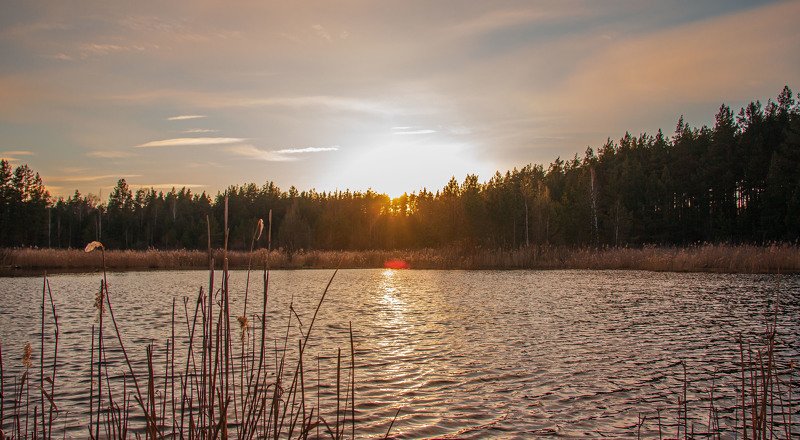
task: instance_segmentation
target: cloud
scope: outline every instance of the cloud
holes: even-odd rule
[[[322,25],[316,24],[312,26],[312,28],[317,35],[318,36],[323,39],[327,40],[328,42],[332,41],[331,35],[328,32]]]
[[[401,131],[393,133],[396,135],[410,135],[429,134],[438,132],[436,130],[426,129],[422,129],[418,130]]]
[[[85,59],[98,56],[105,56],[113,53],[126,52],[141,52],[145,50],[145,46],[135,45],[121,45],[111,44],[92,43],[81,45],[79,49],[79,54],[80,58]]]
[[[285,162],[298,160],[294,157],[290,157],[274,151],[267,151],[259,149],[251,145],[240,145],[238,146],[234,146],[227,149],[228,152],[238,155],[264,161],[277,162]]]
[[[183,133],[191,134],[195,134],[210,133],[218,132],[220,130],[195,128],[196,129],[192,129],[184,130]]]
[[[571,7],[561,8],[555,7],[551,7],[546,9],[515,9],[493,10],[467,20],[465,20],[447,29],[451,34],[458,36],[474,36],[493,32],[498,30],[548,21],[553,21],[581,15],[585,13],[585,11]]]
[[[0,152],[0,155],[7,156],[30,156],[34,155],[34,153],[30,151],[24,150],[13,150],[9,151],[4,151]]]
[[[0,151],[0,159],[4,160],[10,163],[16,163],[21,160],[18,156],[31,156],[35,154],[31,151],[19,150],[12,150],[10,151]]]
[[[152,33],[156,32],[163,33],[178,33],[186,31],[186,25],[177,20],[166,20],[162,18],[154,16],[130,15],[123,18],[118,21],[119,25],[126,28],[143,33]]]
[[[160,183],[148,184],[128,183],[129,187],[134,188],[142,188],[149,189],[147,188],[159,189],[184,188],[202,188],[208,186],[204,184],[182,183]]]
[[[44,57],[56,60],[63,61],[86,60],[92,58],[105,56],[117,53],[128,53],[143,52],[148,48],[141,45],[122,45],[112,44],[90,43],[78,45],[77,49],[71,50],[61,51],[54,54],[44,55]]]
[[[135,146],[138,148],[173,147],[194,146],[220,145],[240,143],[246,140],[242,138],[203,137],[199,138],[176,138],[149,142]]]
[[[26,23],[10,26],[0,31],[0,34],[8,37],[23,38],[32,38],[35,34],[56,31],[69,31],[74,27],[58,21],[37,21],[39,22]]]
[[[315,147],[289,148],[277,150],[263,150],[251,145],[239,145],[228,148],[227,151],[234,154],[259,160],[274,162],[286,162],[299,160],[297,155],[337,151],[341,148],[337,145],[324,147]]]
[[[52,55],[48,57],[56,60],[65,61],[71,61],[75,58],[62,52],[59,52],[58,54]]]
[[[185,105],[208,109],[264,107],[284,107],[296,109],[312,109],[329,110],[378,115],[396,115],[430,113],[435,111],[431,102],[425,102],[426,107],[422,109],[419,105],[407,106],[398,106],[398,102],[393,102],[344,96],[326,95],[310,95],[255,97],[226,93],[204,92],[170,88],[160,88],[105,95],[101,99],[139,104],[156,102],[161,103],[170,103],[179,102]]]
[[[176,116],[168,117],[167,120],[172,121],[190,120],[197,119],[205,118],[208,116],[204,115],[180,115]]]
[[[796,49],[800,46],[800,32],[796,31],[795,17],[800,16],[800,2],[782,2],[775,4],[644,34],[624,38],[593,53],[566,75],[562,83],[534,103],[544,113],[586,113],[592,115],[591,122],[608,130],[610,117],[629,121],[647,108],[663,108],[669,105],[686,107],[686,103],[715,103],[751,99],[775,88],[797,77],[798,58]],[[754,68],[754,66],[770,66],[766,68]]]
[[[373,100],[368,100],[338,96],[320,95],[306,96],[243,99],[238,100],[234,103],[243,106],[280,106],[301,108],[304,107],[320,107],[346,111],[376,114],[393,114],[398,113],[398,109]]]
[[[313,147],[297,148],[283,149],[275,151],[275,153],[280,154],[297,154],[314,153],[323,152],[338,151],[340,147],[337,144],[336,146],[322,147]]]
[[[46,178],[48,181],[63,182],[91,182],[110,179],[124,179],[136,177],[140,177],[142,175],[136,174],[121,175],[117,174],[111,174],[107,175],[85,175],[63,176],[55,176]]]
[[[134,154],[130,152],[126,151],[112,150],[97,150],[86,153],[86,156],[90,157],[106,159],[115,159],[126,158],[134,156]]]
[[[436,130],[428,129],[418,129],[414,127],[393,127],[393,134],[398,135],[414,135],[429,134],[436,133]]]
[[[216,39],[224,40],[242,37],[242,31],[221,29],[210,23],[198,24],[186,19],[170,19],[153,15],[129,15],[120,20],[115,24],[130,30],[135,34],[153,36],[159,41],[167,41],[171,40],[193,44],[209,42]]]

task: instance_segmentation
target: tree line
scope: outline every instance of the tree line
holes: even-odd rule
[[[371,191],[283,191],[272,182],[232,186],[214,196],[184,188],[164,192],[147,189],[131,190],[124,179],[120,179],[104,204],[97,196],[75,193],[68,197],[51,198],[39,175],[24,164],[13,169],[5,159],[0,166],[0,246],[77,247],[98,239],[111,249],[206,249],[210,224],[212,246],[221,246],[226,196],[229,210],[229,247],[248,250],[256,223],[273,212],[273,246],[292,252],[302,249],[351,250],[444,247],[481,247],[508,248],[545,244],[575,246],[684,245],[702,242],[752,243],[795,242],[800,238],[800,106],[788,86],[765,106],[755,100],[736,113],[723,104],[716,113],[713,127],[690,127],[680,118],[672,135],[626,134],[620,139],[565,160],[558,158],[547,166],[531,165],[496,174],[484,182],[469,174],[460,182],[454,177],[436,193],[425,189],[394,198]],[[263,238],[255,247],[267,246]]]

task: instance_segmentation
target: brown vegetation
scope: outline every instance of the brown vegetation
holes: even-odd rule
[[[270,267],[278,269],[327,268],[382,268],[389,260],[403,260],[413,269],[608,269],[695,272],[756,273],[800,273],[800,248],[794,245],[778,244],[769,246],[733,245],[707,245],[685,247],[601,248],[575,248],[548,246],[534,246],[510,250],[477,248],[464,251],[456,248],[388,251],[384,250],[362,251],[302,251],[291,253],[279,249],[269,252]],[[97,268],[96,258],[79,250],[19,248],[0,251],[0,264],[3,274],[26,273],[41,271],[58,272],[91,271]],[[106,251],[107,268],[114,271],[208,269],[208,252],[185,250],[113,251]],[[229,267],[233,269],[247,269],[250,261],[264,262],[268,250],[262,249],[252,252],[228,252]],[[217,250],[214,261],[222,261],[222,250]]]

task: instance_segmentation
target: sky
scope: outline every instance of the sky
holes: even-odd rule
[[[737,111],[745,103],[777,96],[784,85],[800,89],[800,1],[675,0],[665,1],[271,1],[0,1],[0,156],[15,166],[25,163],[40,173],[52,196],[94,193],[105,198],[120,177],[134,189],[184,187],[215,194],[233,184],[276,182],[282,189],[373,190],[394,196],[421,189],[438,190],[454,175],[460,182],[468,172],[485,181],[495,172],[569,157],[630,133],[672,133],[681,114],[691,126],[708,125],[723,102]]]

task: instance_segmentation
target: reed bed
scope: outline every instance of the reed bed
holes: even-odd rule
[[[773,244],[765,246],[714,244],[701,244],[687,247],[667,247],[649,246],[638,248],[619,247],[601,248],[573,248],[554,246],[534,246],[515,249],[455,248],[408,250],[325,251],[313,250],[290,253],[283,250],[230,251],[226,253],[229,269],[248,269],[253,261],[266,261],[275,269],[332,268],[381,268],[390,260],[403,260],[410,268],[423,269],[597,269],[687,272],[760,273],[800,273],[800,246],[785,244]],[[66,272],[98,270],[95,259],[80,250],[19,248],[0,251],[0,273],[11,276],[16,272]],[[208,252],[185,250],[111,251],[106,251],[106,266],[111,271],[208,269]],[[215,250],[212,256],[220,270],[223,259],[223,250]]]
[[[248,269],[243,315],[233,317],[229,302],[229,268],[227,251],[222,250],[222,273],[215,271],[215,253],[205,255],[209,274],[208,288],[200,288],[196,298],[184,300],[183,309],[173,301],[169,334],[161,347],[152,342],[145,347],[146,368],[136,367],[125,334],[125,323],[118,322],[114,312],[113,292],[109,290],[106,269],[107,255],[100,242],[91,242],[85,250],[101,268],[102,276],[95,298],[96,324],[92,326],[90,378],[86,378],[88,399],[83,403],[82,414],[88,413],[88,420],[79,421],[81,438],[126,439],[130,438],[159,439],[171,438],[190,439],[292,439],[327,438],[337,440],[355,437],[356,421],[355,347],[352,326],[349,330],[349,348],[336,351],[335,384],[328,385],[336,392],[321,392],[319,358],[316,370],[307,361],[307,350],[317,317],[336,272],[331,277],[321,295],[310,321],[303,326],[291,304],[284,334],[275,336],[267,333],[267,305],[269,297],[269,260],[250,259],[248,265],[261,265],[261,288],[254,292],[249,315],[247,305],[251,273]],[[10,376],[4,369],[3,357],[5,347],[0,340],[0,439],[45,439],[66,437],[65,415],[57,403],[58,388],[63,381],[58,374],[59,324],[57,306],[45,275],[41,295],[41,324],[38,347],[29,343],[25,344],[20,376]],[[299,328],[299,338],[293,341],[289,328]],[[261,222],[254,233],[254,243],[264,227]],[[267,340],[276,341],[273,348]]]

